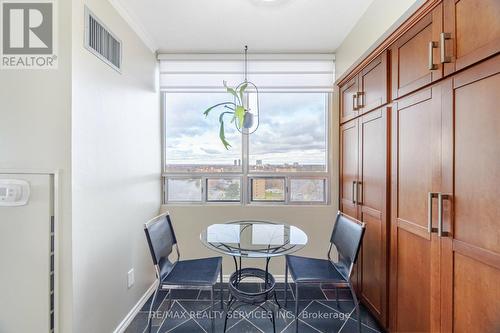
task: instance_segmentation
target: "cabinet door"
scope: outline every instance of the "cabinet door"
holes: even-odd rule
[[[359,88],[360,92],[358,100],[358,105],[360,113],[365,113],[371,110],[373,110],[387,103],[388,98],[387,93],[388,92],[387,85],[387,51],[384,51],[380,56],[375,59],[360,72],[359,77]]]
[[[424,17],[407,32],[402,36],[391,46],[392,86],[393,100],[407,94],[442,77],[442,66],[439,62],[439,36],[442,26],[442,5],[440,4],[430,13]]]
[[[500,114],[498,106],[498,95],[500,84],[500,56],[496,56],[457,75],[447,87],[447,102],[444,107],[443,120],[443,192],[452,195],[449,199],[445,197],[443,201],[442,273],[442,286],[441,307],[443,314],[443,332],[475,332],[492,333],[500,331],[500,157]]]
[[[357,219],[358,215],[357,213],[356,188],[358,177],[358,120],[353,120],[341,126],[340,131],[340,144],[341,148],[340,165],[340,210],[347,215]]]
[[[366,114],[359,119],[359,159],[360,165],[358,191],[359,219],[367,224],[363,241],[363,245],[360,255],[360,263],[361,273],[358,280],[360,285],[361,299],[384,326],[386,326],[387,292],[387,260],[388,242],[387,203],[386,199],[388,190],[387,175],[388,170],[387,149],[388,138],[387,131],[388,126],[387,110],[383,108]]]
[[[444,64],[445,75],[468,66],[488,57],[500,52],[500,1],[496,0],[444,0],[444,26],[443,33],[448,33],[449,35],[440,36],[441,46],[445,52],[440,55],[441,60]]]
[[[357,76],[356,76],[340,88],[341,105],[340,114],[340,122],[343,123],[350,120],[357,116],[358,112],[357,110],[358,94],[358,80]]]
[[[440,111],[441,99],[440,86],[435,86],[406,97],[395,103],[392,115],[392,153],[391,232],[391,331],[400,332],[437,332],[439,327],[439,238],[432,231],[436,226],[436,199],[429,200],[431,192],[439,192],[440,158],[439,154],[440,140]]]

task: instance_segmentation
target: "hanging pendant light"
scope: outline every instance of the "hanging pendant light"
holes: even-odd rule
[[[236,87],[236,91],[239,91],[241,87],[245,86],[245,87],[241,102],[245,110],[243,125],[240,127],[237,121],[236,123],[236,129],[243,134],[251,134],[255,132],[259,126],[260,117],[259,102],[259,96],[258,87],[252,82],[248,80],[248,46],[245,46],[244,51],[244,81]]]

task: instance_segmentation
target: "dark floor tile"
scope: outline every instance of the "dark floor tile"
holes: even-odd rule
[[[342,328],[343,329],[339,332],[342,333],[358,333],[358,326],[357,321],[350,318],[347,322]],[[363,325],[361,329],[361,333],[379,333],[379,331],[374,330],[371,328],[367,326]]]
[[[153,310],[157,310],[160,304],[161,304],[168,293],[169,292],[165,290],[161,290],[159,291],[154,303]],[[145,303],[141,309],[141,311],[149,311],[149,310],[153,296],[152,294],[146,303]]]
[[[318,330],[310,326],[301,320],[299,320],[298,325],[298,332],[301,333],[318,333]],[[291,322],[285,329],[280,332],[282,333],[296,333],[296,326],[295,322]]]
[[[195,321],[191,319],[170,330],[163,331],[160,329],[159,333],[171,332],[174,333],[205,333],[206,331]]]
[[[226,331],[229,333],[262,333],[259,329],[248,321],[246,320],[242,320],[228,330]]]
[[[352,300],[352,297],[349,290],[341,289],[338,290],[339,294],[339,300]],[[333,289],[322,289],[327,299],[331,299],[335,300],[336,298],[336,291]]]
[[[371,314],[367,308],[362,304],[360,306],[361,318],[361,322],[367,326],[375,330],[379,331],[383,331],[383,330],[380,326],[376,320]],[[356,311],[354,311],[351,317],[356,320],[358,319]]]
[[[315,286],[300,286],[299,284],[299,298],[302,300],[313,300],[326,299],[326,298],[323,292],[319,287],[319,285]],[[292,291],[295,293],[295,290]]]
[[[175,299],[197,299],[200,292],[200,290],[196,289],[176,289],[172,290],[172,298]]]
[[[332,332],[338,332],[344,324],[348,319],[348,315],[344,314],[324,305],[324,304],[314,301],[302,311],[299,317],[301,320],[320,331],[321,332],[329,333]]]
[[[166,332],[174,328],[191,319],[188,311],[186,311],[175,299],[170,310],[162,312],[157,316],[162,319],[162,323],[160,328],[158,332]]]
[[[211,295],[210,291],[206,290],[202,290],[198,296],[198,299],[201,300],[209,300],[211,299]],[[214,299],[216,300],[220,300],[220,290],[217,288],[214,293]],[[226,287],[226,289],[223,290],[223,297],[224,301],[227,301],[229,293],[229,292]]]
[[[143,332],[143,331],[147,325],[148,317],[148,312],[139,312],[132,321],[129,325],[125,331],[125,333],[132,333]],[[153,324],[151,332],[156,333],[158,329],[159,326],[154,326]]]

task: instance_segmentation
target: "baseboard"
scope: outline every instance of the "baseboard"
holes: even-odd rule
[[[116,328],[113,333],[123,333],[135,317],[140,310],[144,305],[152,294],[153,294],[157,287],[157,281],[155,281],[148,289],[140,299],[125,317]]]

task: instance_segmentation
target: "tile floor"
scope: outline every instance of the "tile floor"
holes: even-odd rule
[[[340,290],[339,294],[340,298],[338,307],[335,298],[335,291],[327,286],[308,286],[300,289],[300,310],[299,333],[336,332],[346,333],[357,332],[357,317],[354,310],[354,306],[348,290]],[[210,306],[211,306],[209,291],[191,290],[174,290],[172,296],[172,306],[168,312],[168,299],[166,291],[161,291],[155,302],[153,309],[153,321],[152,332],[159,333],[171,332],[176,333],[187,332],[191,333],[200,332],[211,332]],[[233,333],[274,332],[270,318],[270,312],[251,305],[242,305],[228,320],[226,332]],[[276,332],[286,333],[295,332],[294,315],[294,293],[289,289],[288,294],[289,300],[287,306],[280,309],[276,316]],[[126,331],[128,333],[141,333],[146,326],[151,297],[136,316]],[[371,314],[361,305],[362,332],[367,333],[383,332]],[[220,308],[220,294],[217,287],[215,295],[216,302],[215,323],[215,332],[223,332],[225,313]],[[284,284],[277,284],[276,288],[278,300],[283,307],[284,304]],[[261,288],[261,284],[253,283],[247,283],[244,288],[250,290],[257,290]],[[224,289],[224,301],[228,300],[227,289]]]

